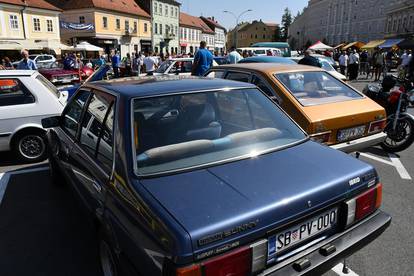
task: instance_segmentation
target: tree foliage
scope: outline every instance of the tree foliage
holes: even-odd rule
[[[282,22],[282,30],[281,28],[282,38],[287,41],[288,37],[289,28],[291,24],[293,19],[292,16],[291,11],[286,7],[283,14],[281,24]]]

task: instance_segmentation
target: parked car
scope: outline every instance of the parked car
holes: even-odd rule
[[[65,178],[96,222],[103,275],[257,275],[301,275],[305,273],[321,273],[376,238],[390,225],[391,217],[378,209],[381,204],[382,186],[373,167],[352,157],[314,142],[272,101],[252,84],[213,79],[169,79],[163,77],[89,83],[82,87],[69,102],[61,116],[43,119],[44,127],[51,128],[47,135],[50,148],[50,168],[57,185]]]
[[[237,48],[237,51],[240,53],[245,52],[243,51],[252,52],[254,56],[283,56],[283,54],[282,50],[278,48],[264,47],[246,47],[242,48]]]
[[[113,70],[111,66],[109,65],[104,65],[100,67],[97,70],[85,80],[84,84],[87,83],[102,80],[108,80],[113,78]],[[68,97],[71,98],[81,85],[80,83],[72,83],[74,84],[59,87],[59,90],[68,92]]]
[[[319,61],[322,67],[321,68],[325,70],[333,76],[338,79],[345,81],[347,80],[347,77],[339,72],[333,67],[331,63],[326,60],[327,59],[318,58]],[[292,60],[296,63],[297,63],[304,57],[292,57],[291,60]]]
[[[191,75],[194,58],[173,58],[173,59],[165,61],[166,62],[161,63],[159,67],[155,70],[154,74],[155,76],[168,75],[180,75],[187,76]],[[213,66],[218,66],[217,62],[213,59]]]
[[[286,57],[290,57],[291,55],[291,50],[290,45],[286,42],[259,42],[251,45],[251,47],[267,47],[280,49],[283,53],[283,56]]]
[[[29,59],[33,60],[36,64],[38,68],[41,68],[46,67],[55,62],[56,62],[56,58],[52,55],[44,54],[31,54],[33,55],[29,55]],[[12,63],[15,69],[20,61],[17,61]]]
[[[385,126],[386,114],[382,107],[347,84],[333,77],[321,68],[298,65],[289,65],[266,63],[252,63],[248,64],[225,65],[213,68],[205,75],[209,77],[216,77],[246,82],[255,84],[278,103],[314,140],[345,152],[351,152],[358,151],[383,142],[386,136],[383,131]]]
[[[237,63],[274,63],[287,64],[291,64],[296,65],[297,63],[291,59],[289,58],[284,57],[268,56],[255,56],[253,57],[248,57],[241,60]]]
[[[45,68],[42,68],[38,70],[42,75],[55,85],[70,84],[70,83],[79,82],[80,80],[80,75],[78,70],[72,69],[68,70],[63,68],[63,65],[59,63],[54,63],[49,66]]]
[[[46,158],[46,152],[45,131],[42,127],[41,123],[41,119],[61,113],[68,97],[67,92],[59,92],[56,87],[36,71],[22,70],[0,70],[0,152],[12,150],[15,156],[21,160],[27,162],[33,162],[40,161]]]

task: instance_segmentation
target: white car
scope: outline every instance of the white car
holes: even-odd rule
[[[175,59],[168,60],[160,64],[160,66],[154,71],[154,75],[156,76],[165,75],[191,75],[194,58],[173,58]],[[218,66],[218,64],[213,59],[213,66]]]
[[[33,60],[38,67],[41,68],[42,68],[56,62],[56,58],[52,55],[44,54],[38,54],[40,55],[32,54],[34,55],[29,55],[29,59]],[[18,67],[17,66],[20,61],[17,61],[12,63],[14,67]]]
[[[334,68],[329,62],[324,59],[316,57],[319,61],[322,66],[322,69],[326,70],[327,72],[336,78],[342,80],[342,81],[346,81],[347,80],[346,76],[345,76],[336,70]],[[301,56],[297,57],[291,57],[292,60],[298,63],[303,57],[304,56]]]
[[[272,56],[278,56],[282,57],[283,55],[282,51],[281,50],[277,48],[263,47],[245,47],[243,48],[238,48],[237,51],[241,53],[245,51],[250,52],[251,52],[256,56],[267,56],[269,51],[271,52]]]
[[[68,98],[68,93],[65,91],[60,91],[44,77],[36,71],[26,70],[0,70],[0,152],[12,150],[17,158],[25,162],[36,162],[46,159],[47,155],[45,136],[45,131],[42,126],[41,119],[61,114]]]

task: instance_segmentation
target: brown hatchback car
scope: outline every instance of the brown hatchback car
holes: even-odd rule
[[[316,141],[348,153],[360,150],[381,143],[386,137],[384,130],[386,123],[386,114],[384,109],[373,101],[343,82],[335,78],[322,69],[308,66],[265,63],[252,63],[248,64],[225,65],[213,68],[206,73],[206,77],[213,77],[253,83],[275,101]]]

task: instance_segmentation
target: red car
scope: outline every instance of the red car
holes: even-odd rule
[[[52,63],[49,67],[41,68],[40,67],[39,72],[51,82],[56,85],[67,84],[79,82],[87,78],[92,74],[94,70],[88,67],[84,66],[79,70],[75,69],[67,70],[68,69],[63,69],[63,65],[59,63]]]

